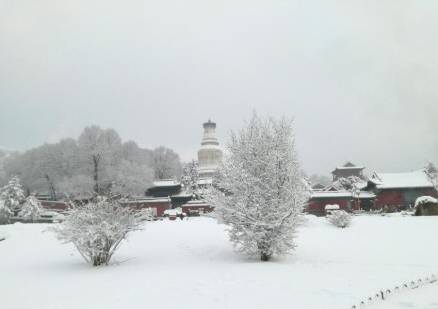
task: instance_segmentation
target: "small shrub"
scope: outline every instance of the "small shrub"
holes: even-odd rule
[[[417,198],[415,205],[415,215],[418,216],[437,216],[438,214],[438,200],[435,198],[428,196],[424,196]]]
[[[40,215],[43,211],[41,204],[35,196],[31,195],[26,198],[26,199],[23,205],[19,214],[21,217],[32,222],[33,222],[37,221],[40,217]]]
[[[8,208],[5,203],[1,198],[0,200],[0,224],[5,224],[9,223],[9,220],[10,216],[14,213]]]
[[[143,220],[147,220],[150,212],[143,212],[135,211],[127,207],[122,206],[118,201],[110,200],[104,197],[97,197],[96,200],[87,204],[74,207],[69,211],[64,222],[51,229],[56,233],[58,239],[66,243],[72,243],[76,248],[87,263],[97,266],[104,264],[107,265],[122,241],[126,238],[128,233],[135,230],[140,230]]]
[[[343,210],[339,210],[335,211],[331,211],[333,212],[331,214],[327,216],[328,221],[332,224],[340,228],[344,228],[348,227],[351,223],[352,217],[350,214]]]

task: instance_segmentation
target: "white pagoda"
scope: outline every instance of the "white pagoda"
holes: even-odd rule
[[[222,159],[223,154],[218,141],[216,137],[216,124],[210,120],[203,124],[204,131],[200,149],[199,149],[198,153],[199,179],[211,179],[215,173]]]

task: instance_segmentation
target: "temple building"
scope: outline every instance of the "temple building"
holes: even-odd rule
[[[217,170],[220,163],[222,159],[222,151],[219,145],[218,139],[216,137],[216,124],[210,120],[203,124],[204,131],[203,136],[201,143],[201,147],[198,152],[198,163],[199,169],[198,171],[200,179],[211,179],[214,175]]]
[[[333,182],[341,178],[347,178],[351,176],[355,176],[364,179],[364,177],[363,173],[364,167],[360,166],[357,166],[350,162],[348,162],[342,166],[336,167],[334,171],[332,171],[333,178]]]

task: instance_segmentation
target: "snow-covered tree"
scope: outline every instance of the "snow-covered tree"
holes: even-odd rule
[[[87,168],[87,172],[92,176],[94,184],[93,188],[95,193],[98,194],[108,191],[111,181],[105,177],[107,172],[116,166],[121,156],[121,139],[115,130],[111,129],[102,129],[97,126],[92,126],[90,127],[86,127],[79,137],[78,142],[84,164]]]
[[[33,195],[29,195],[23,204],[20,212],[19,215],[25,219],[31,220],[32,222],[37,221],[39,217],[43,210],[42,206],[38,199]]]
[[[327,216],[328,221],[332,224],[340,228],[344,228],[349,226],[351,223],[352,217],[350,214],[343,210],[333,210],[330,215]]]
[[[185,190],[189,193],[195,196],[199,196],[199,190],[198,185],[199,179],[198,166],[198,162],[194,160],[192,160],[192,161],[184,165],[183,174],[181,178],[181,181],[184,186]]]
[[[72,198],[89,197],[97,193],[119,192],[123,194],[142,194],[145,188],[150,184],[154,177],[151,172],[162,178],[179,177],[182,172],[178,155],[170,149],[159,147],[154,151],[140,147],[133,141],[122,142],[117,132],[112,129],[103,129],[97,126],[86,127],[77,140],[69,138],[53,144],[45,144],[21,153],[11,153],[5,156],[0,156],[0,178],[8,178],[14,175],[20,175],[25,192],[35,192],[49,195],[51,199],[55,200],[66,196]]]
[[[155,179],[168,179],[176,177],[177,178],[181,177],[182,169],[180,159],[177,153],[170,149],[162,146],[161,146],[153,150],[153,163],[154,173]]]
[[[87,263],[97,266],[104,264],[108,264],[111,258],[123,240],[126,239],[128,233],[140,229],[143,221],[149,219],[150,213],[135,211],[126,206],[122,206],[118,201],[112,200],[105,197],[97,196],[94,201],[87,204],[73,207],[67,214],[65,221],[51,229],[56,233],[58,239],[65,243],[72,243],[76,248]]]
[[[336,189],[339,190],[344,190],[351,191],[356,190],[358,185],[364,182],[363,181],[360,177],[354,176],[350,176],[348,177],[342,177],[333,182],[331,186]]]
[[[7,224],[9,221],[10,216],[14,214],[13,213],[10,209],[11,208],[7,207],[4,200],[0,199],[0,224]]]
[[[94,183],[92,179],[89,175],[79,174],[71,177],[67,177],[58,183],[57,187],[59,192],[63,194],[66,197],[70,199],[79,199],[79,200],[92,198],[95,194],[93,189]]]
[[[64,139],[55,144],[45,144],[22,153],[18,153],[12,154],[5,160],[4,164],[5,172],[9,175],[20,175],[22,184],[27,191],[32,192],[47,193],[51,199],[56,200],[59,192],[57,186],[62,179],[72,176],[80,171],[78,162],[78,148],[75,139]]]
[[[114,194],[120,194],[125,197],[134,196],[144,195],[145,189],[149,187],[152,183],[153,179],[153,170],[149,167],[145,165],[141,165],[127,160],[122,160],[118,166],[111,170],[109,174],[112,181],[110,191]]]
[[[4,201],[5,207],[9,208],[13,213],[19,211],[20,206],[22,202],[23,202],[25,198],[24,191],[20,183],[20,179],[16,176],[13,176],[5,186],[0,189],[0,199]]]
[[[430,161],[426,167],[425,166],[425,171],[427,175],[434,187],[437,192],[438,192],[438,168],[431,162]]]
[[[246,254],[259,256],[262,261],[267,261],[274,255],[279,255],[287,253],[295,247],[294,239],[297,227],[301,220],[302,210],[309,195],[299,165],[296,153],[292,125],[292,121],[285,119],[277,120],[273,118],[261,119],[255,113],[248,125],[236,133],[231,133],[231,139],[227,146],[228,152],[219,169],[215,187],[211,188],[205,195],[208,202],[215,208],[219,221],[228,225],[230,238],[237,250]]]
[[[8,155],[5,151],[1,150],[0,151],[0,186],[1,186],[5,185],[7,181],[6,172],[4,168],[4,163],[8,156]]]

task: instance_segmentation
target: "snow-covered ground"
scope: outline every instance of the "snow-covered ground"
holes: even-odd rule
[[[438,288],[437,284],[430,286],[425,286],[418,289],[407,291],[402,294],[393,297],[384,302],[379,303],[381,304],[369,308],[372,309],[404,309],[408,308],[423,309],[438,309]]]
[[[218,225],[215,220],[207,218],[191,218],[186,221],[166,221],[149,223],[144,230],[132,234],[115,256],[112,264],[107,267],[94,268],[84,263],[72,246],[59,244],[52,233],[41,233],[49,225],[37,224],[17,224],[0,227],[0,235],[8,234],[7,239],[0,242],[0,308],[16,309],[125,308],[129,309],[144,308],[221,308],[301,308],[348,309],[376,291],[438,272],[438,248],[435,243],[438,232],[438,217],[404,217],[397,215],[391,217],[371,216],[355,216],[351,228],[341,229],[329,225],[324,218],[308,217],[298,236],[298,247],[291,256],[267,262],[252,260],[234,253],[222,225]],[[373,308],[437,308],[438,284],[402,293],[382,304],[375,304]],[[415,307],[416,301],[422,302],[424,307]]]

